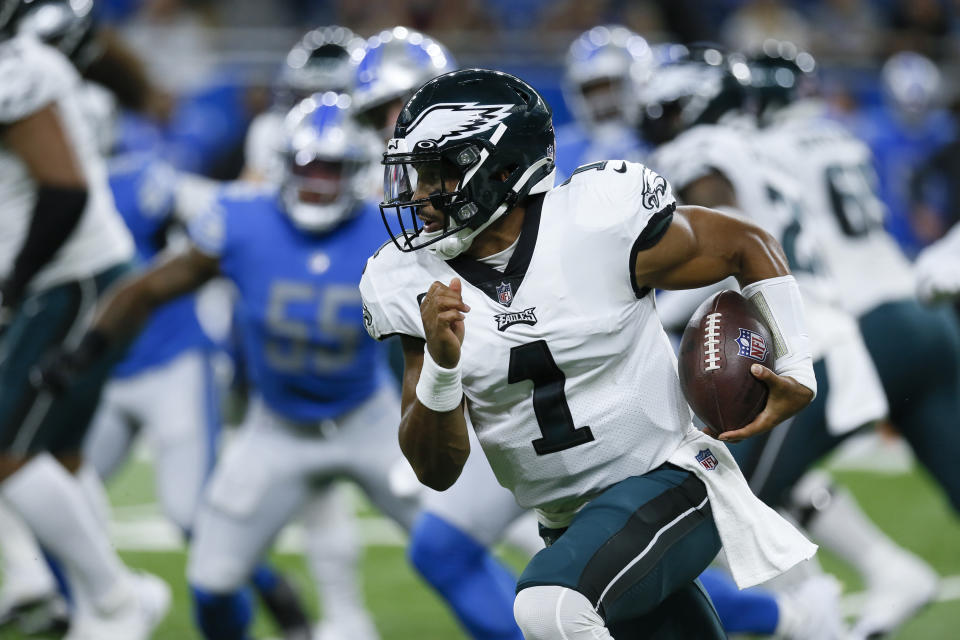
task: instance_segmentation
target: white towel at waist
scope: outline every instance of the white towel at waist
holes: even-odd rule
[[[680,446],[668,460],[672,464],[695,473],[705,484],[714,519],[734,580],[741,589],[757,585],[778,575],[815,554],[817,547],[803,536],[797,529],[754,495],[731,454],[724,444],[691,427]]]

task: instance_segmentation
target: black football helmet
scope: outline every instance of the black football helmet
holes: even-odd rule
[[[20,0],[19,5],[11,21],[11,29],[18,34],[30,34],[45,43],[58,49],[73,62],[78,69],[83,70],[101,53],[94,37],[94,24],[92,14],[93,0]]]
[[[331,91],[342,94],[351,92],[355,81],[355,66],[363,52],[364,40],[343,26],[332,25],[316,28],[306,33],[291,49],[285,58],[276,89],[275,102],[280,107],[288,108],[313,94]]]
[[[385,195],[380,207],[388,231],[400,251],[412,251],[428,246],[444,259],[452,258],[468,248],[476,235],[530,194],[545,192],[554,186],[555,143],[551,109],[535,89],[522,80],[504,72],[482,69],[466,69],[441,75],[425,83],[405,104],[383,157]],[[443,228],[426,231],[418,214],[427,203],[444,214]],[[438,188],[429,193],[418,192],[418,171],[443,175]],[[396,233],[390,224],[393,216],[400,224]]]
[[[760,49],[750,55],[747,61],[750,68],[750,85],[756,110],[761,123],[767,121],[773,112],[799,99],[816,94],[817,84],[815,73],[816,63],[812,55],[799,49],[793,43],[771,39],[764,42]]]
[[[727,55],[718,47],[710,45],[694,45],[656,67],[649,81],[640,87],[637,97],[639,104],[639,125],[642,136],[650,143],[657,145],[667,142],[683,131],[699,124],[713,124],[730,111],[746,108],[750,78],[750,71],[742,56]]]

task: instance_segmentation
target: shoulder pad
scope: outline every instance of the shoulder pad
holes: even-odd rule
[[[0,44],[0,123],[11,123],[16,122],[38,111],[71,89],[71,84],[80,81],[66,59],[58,60],[60,53],[28,37],[17,37]]]
[[[405,253],[398,250],[392,241],[388,241],[368,259],[360,284],[360,290],[363,302],[364,321],[368,332],[374,339],[381,340],[392,335],[402,334],[424,339],[424,334],[419,309],[418,295],[425,293],[434,280],[422,264],[426,260],[440,260],[427,250]]]

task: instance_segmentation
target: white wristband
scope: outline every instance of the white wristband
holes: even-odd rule
[[[416,396],[422,405],[436,412],[447,412],[455,409],[460,406],[463,394],[461,379],[461,368],[459,360],[455,367],[450,369],[443,368],[434,361],[425,344],[423,363],[416,389]]]
[[[742,289],[742,295],[753,303],[771,330],[775,360],[774,371],[779,375],[791,377],[813,391],[816,396],[817,385],[814,373],[808,335],[805,326],[802,301],[797,283],[793,276],[789,275],[754,282]]]

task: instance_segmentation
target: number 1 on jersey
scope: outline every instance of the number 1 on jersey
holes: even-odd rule
[[[535,451],[539,456],[568,449],[595,440],[591,430],[588,426],[576,428],[564,393],[565,375],[557,365],[545,341],[539,340],[511,348],[508,372],[508,383],[512,384],[526,380],[532,381],[534,386],[533,397],[534,411],[542,437],[532,441]]]

